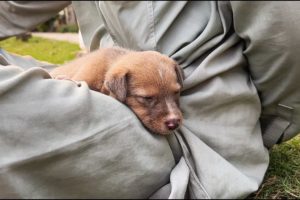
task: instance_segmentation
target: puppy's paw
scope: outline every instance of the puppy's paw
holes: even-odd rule
[[[71,80],[68,76],[64,75],[58,75],[54,77],[53,78],[53,79],[62,80]]]
[[[66,80],[74,82],[79,88],[81,85],[81,83],[77,81],[73,80],[67,76],[65,75],[58,75],[54,77],[53,78],[53,79],[60,80]]]

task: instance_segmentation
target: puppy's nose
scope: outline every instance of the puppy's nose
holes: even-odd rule
[[[169,130],[174,130],[179,126],[180,120],[181,119],[179,119],[173,118],[175,119],[170,119],[165,122],[165,124]]]

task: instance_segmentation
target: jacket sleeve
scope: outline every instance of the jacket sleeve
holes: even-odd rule
[[[46,21],[53,16],[55,16],[59,11],[63,9],[71,3],[71,1],[0,1],[0,40],[8,37],[20,34],[32,29],[39,24]]]

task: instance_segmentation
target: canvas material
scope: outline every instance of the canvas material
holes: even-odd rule
[[[2,122],[0,128],[0,198],[7,198],[142,198],[147,197],[168,182],[170,173],[175,163],[173,157],[172,152],[165,138],[148,133],[137,118],[127,107],[108,96],[89,90],[87,85],[83,82],[80,88],[71,81],[60,81],[51,79],[49,73],[38,66],[25,70],[13,65],[0,66],[0,117]]]
[[[90,51],[98,48],[115,45],[137,50],[157,50],[175,59],[183,69],[185,75],[184,86],[181,97],[181,105],[184,115],[183,126],[176,135],[183,152],[183,157],[189,170],[188,196],[192,198],[225,198],[244,197],[256,190],[262,179],[268,163],[268,154],[262,142],[259,118],[261,110],[259,97],[252,81],[247,74],[247,61],[243,54],[243,41],[234,33],[231,6],[225,2],[169,2],[163,1],[155,2],[151,1],[145,2],[91,2],[89,6],[89,14],[85,13],[79,1],[73,3],[83,35],[83,41]],[[93,16],[98,16],[96,28],[92,33],[88,28],[92,22],[87,20]]]
[[[15,1],[0,1],[0,11],[1,9],[0,16],[0,40],[6,38],[10,36],[17,35],[31,30],[41,23],[46,21],[50,18],[56,15],[58,12],[71,3],[70,1],[39,1],[33,2],[27,1],[23,2]]]
[[[236,33],[245,40],[245,46],[244,53],[247,58],[251,75],[254,83],[259,92],[263,108],[261,120],[264,137],[265,145],[270,148],[276,143],[289,140],[300,132],[300,96],[299,83],[300,69],[299,67],[300,59],[299,55],[300,51],[299,47],[300,41],[299,37],[300,29],[298,25],[300,18],[299,12],[300,6],[299,2],[280,1],[276,2],[270,2],[266,1],[258,2],[235,2],[232,3],[233,16]]]

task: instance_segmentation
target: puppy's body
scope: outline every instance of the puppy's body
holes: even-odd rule
[[[85,81],[92,90],[98,91],[111,96],[124,103],[131,108],[147,128],[156,133],[165,134],[169,133],[180,125],[182,121],[182,115],[179,108],[179,94],[182,84],[182,78],[177,63],[168,57],[154,51],[146,51],[140,52],[132,51],[121,48],[114,47],[112,48],[105,48],[92,52],[52,71],[51,74],[54,78],[61,76],[77,81]]]
[[[61,75],[68,77],[70,79],[77,81],[85,81],[91,89],[96,91],[103,92],[101,90],[105,77],[106,72],[111,68],[113,63],[121,56],[129,52],[128,50],[119,48],[104,48],[87,54],[82,57],[68,63],[55,69],[50,73],[54,78]]]

